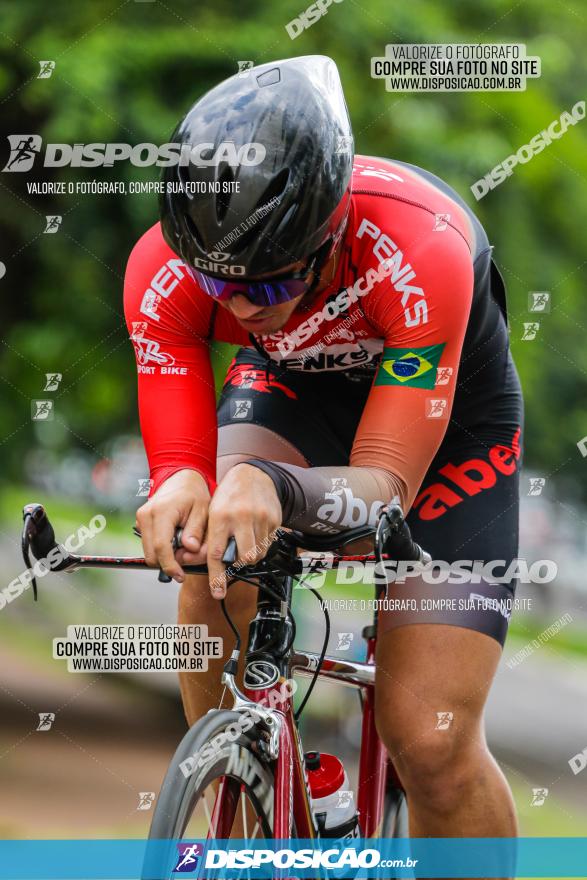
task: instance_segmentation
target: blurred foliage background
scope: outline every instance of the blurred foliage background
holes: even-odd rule
[[[417,0],[405,5],[379,0],[333,4],[319,21],[292,42],[284,25],[303,11],[303,0],[282,0],[277,4],[259,4],[250,0],[217,0],[213,3],[94,0],[82,3],[3,2],[0,71],[2,98],[0,145],[4,165],[9,133],[41,133],[45,142],[165,142],[185,110],[208,88],[236,72],[239,59],[261,62],[299,54],[322,53],[332,56],[339,66],[354,126],[357,152],[396,158],[420,165],[446,179],[473,205],[487,229],[509,289],[512,345],[524,386],[527,409],[527,466],[563,481],[567,492],[580,493],[585,464],[575,445],[587,432],[587,347],[584,343],[585,230],[587,226],[585,124],[579,123],[477,204],[468,187],[584,96],[585,9],[577,2],[553,5],[531,0],[512,6],[511,0],[443,3]],[[68,461],[63,481],[74,478],[77,459],[100,466],[111,457],[112,438],[137,434],[133,356],[122,318],[121,297],[125,261],[137,237],[158,218],[156,199],[147,195],[35,196],[26,191],[30,180],[155,180],[157,168],[139,169],[126,162],[112,169],[34,169],[26,174],[1,174],[1,239],[3,322],[0,371],[3,391],[0,402],[1,480],[19,481]],[[386,92],[383,81],[370,79],[370,57],[383,55],[386,42],[525,42],[528,53],[542,58],[542,76],[521,93],[400,94]],[[552,291],[552,313],[543,317],[537,340],[521,342],[523,321],[528,321],[528,291]],[[31,422],[31,398],[55,397],[55,420],[45,423]],[[46,371],[64,374],[59,390],[50,396],[43,392]],[[46,214],[64,215],[58,234],[43,235]],[[40,59],[55,60],[55,70],[50,79],[37,79]],[[214,350],[217,374],[228,353]],[[87,468],[73,486],[84,495]]]

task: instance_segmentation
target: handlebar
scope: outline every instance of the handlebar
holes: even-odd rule
[[[349,557],[339,553],[331,561],[311,559],[315,571],[334,566],[348,558],[379,562],[391,558],[425,565],[430,562],[430,555],[413,541],[399,504],[382,507],[376,527],[362,526],[331,536],[309,535],[294,530],[286,531],[279,529],[263,560],[254,564],[237,566],[238,552],[235,537],[230,537],[222,560],[233,577],[239,572],[244,578],[271,573],[283,573],[298,577],[304,573],[304,557],[297,554],[299,549],[322,553],[333,553],[358,540],[375,536],[375,553]],[[51,571],[72,571],[82,568],[154,569],[141,557],[86,556],[72,553],[57,542],[54,531],[43,504],[31,503],[24,506],[21,547],[26,567],[31,570],[29,551]],[[208,574],[207,565],[182,565],[187,574]],[[180,548],[182,529],[177,529],[172,542],[174,549]],[[33,566],[32,586],[35,602],[38,596]],[[160,570],[159,579],[163,581],[172,580]],[[141,535],[135,527],[135,534]]]

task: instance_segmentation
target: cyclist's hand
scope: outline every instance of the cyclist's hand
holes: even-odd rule
[[[138,510],[136,515],[137,525],[140,530],[146,562],[151,566],[157,565],[168,575],[180,583],[184,581],[184,572],[172,548],[172,542],[176,527],[183,527],[182,544],[185,549],[178,552],[178,556],[181,561],[205,562],[205,555],[197,559],[202,550],[210,499],[209,491],[205,480],[198,472],[185,469],[177,472],[167,479],[145,505]],[[181,559],[188,554],[190,559]]]
[[[226,593],[225,567],[221,561],[230,538],[234,535],[237,545],[239,562],[250,564],[264,557],[271,542],[273,533],[281,524],[282,515],[281,506],[272,480],[266,473],[255,467],[242,463],[230,469],[219,485],[209,508],[207,544],[208,548],[208,564],[211,591],[213,598],[222,599]]]

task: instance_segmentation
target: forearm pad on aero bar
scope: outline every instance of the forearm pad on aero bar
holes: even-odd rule
[[[375,522],[381,505],[396,499],[402,504],[406,486],[397,477],[380,468],[335,466],[306,468],[279,462],[251,459],[245,463],[264,471],[272,480],[282,507],[282,525],[311,534],[331,534]]]

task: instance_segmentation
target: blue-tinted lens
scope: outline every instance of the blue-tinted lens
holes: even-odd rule
[[[193,269],[188,264],[187,268],[191,276],[208,295],[216,299],[223,299],[223,293],[224,289],[227,285],[226,281],[210,276]]]
[[[261,305],[270,305],[277,304],[289,301],[305,293],[308,289],[308,285],[306,281],[302,279],[287,279],[280,282],[256,282],[248,284],[244,287],[235,283],[234,287],[239,288],[253,303]]]
[[[309,284],[303,279],[286,279],[274,282],[241,282],[233,280],[228,281],[207,275],[197,270],[187,266],[189,272],[205,293],[220,301],[226,301],[236,294],[244,295],[251,302],[256,305],[263,306],[273,305],[287,302],[307,292]]]

